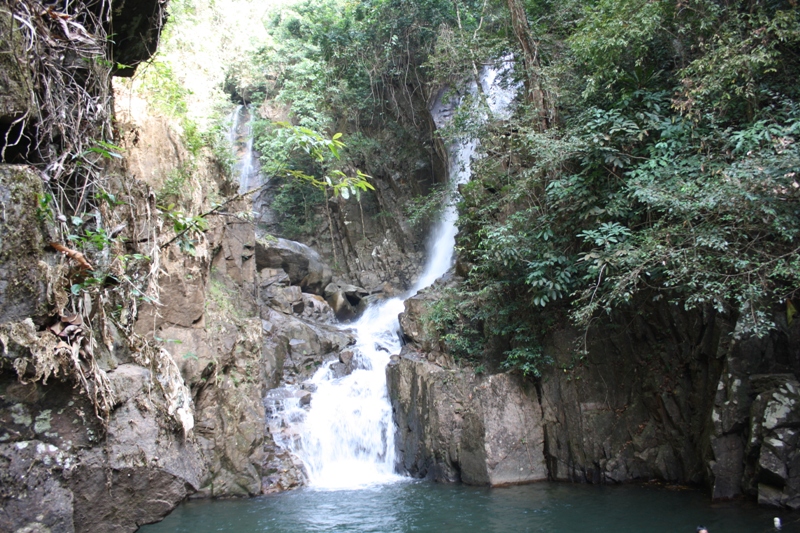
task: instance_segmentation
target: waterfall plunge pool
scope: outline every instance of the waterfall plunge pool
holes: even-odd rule
[[[784,524],[781,533],[800,533],[800,515],[759,508],[748,502],[710,503],[703,490],[675,489],[646,485],[599,486],[544,482],[529,485],[495,488],[442,484],[410,480],[358,490],[323,490],[304,488],[280,494],[240,500],[190,501],[181,505],[161,523],[141,527],[138,533],[274,533],[329,532],[389,533],[524,532],[562,533],[600,532],[629,533],[695,533],[697,525],[705,525],[711,533],[765,533],[774,531],[773,517],[780,516]]]
[[[285,493],[242,500],[199,500],[183,503],[161,523],[140,527],[139,533],[195,533],[408,532],[535,532],[694,533],[698,524],[708,526],[710,533],[756,533],[774,531],[772,519],[777,515],[784,520],[783,532],[800,533],[799,516],[761,509],[742,502],[711,504],[703,491],[673,490],[646,485],[592,486],[563,483],[546,483],[500,488],[474,487],[423,482],[396,476],[391,411],[386,393],[384,369],[390,354],[398,352],[397,315],[403,308],[399,298],[370,309],[357,324],[359,361],[357,372],[340,380],[321,372],[313,379],[317,389],[308,412],[297,408],[297,421],[290,420],[281,427],[296,426],[284,446],[304,461],[311,486]],[[479,81],[493,118],[508,118],[518,87],[511,79],[514,61],[506,57],[482,67],[479,77],[461,91],[477,100]],[[433,283],[452,266],[457,213],[451,203],[430,239],[431,252],[422,274],[409,295]],[[241,192],[259,184],[249,127],[248,110],[241,106],[232,113],[230,141],[236,150]],[[469,181],[472,160],[478,145],[476,139],[457,139],[447,148],[451,180],[455,185]],[[447,97],[443,90],[430,110],[438,128],[444,126],[454,114],[463,94]],[[479,121],[487,120],[487,110],[479,113]]]

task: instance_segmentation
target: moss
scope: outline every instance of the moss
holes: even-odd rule
[[[43,191],[40,178],[27,167],[0,165],[0,251],[0,323],[9,322],[31,316],[38,316],[46,310],[46,276],[47,266],[43,262],[45,245],[41,222],[37,217],[38,199],[42,197]]]
[[[35,433],[40,434],[47,432],[51,429],[51,410],[43,410],[36,418],[34,428]]]

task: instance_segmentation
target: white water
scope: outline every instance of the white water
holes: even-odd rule
[[[252,122],[252,116],[247,106],[239,105],[234,110],[229,117],[230,125],[228,137],[236,162],[233,170],[239,181],[239,193],[246,192],[260,185],[259,166],[258,159],[253,149]]]
[[[280,400],[282,411],[270,420],[271,431],[277,442],[302,460],[308,477],[308,485],[322,489],[352,489],[406,479],[396,472],[396,463],[392,411],[386,384],[386,367],[392,354],[398,354],[401,348],[398,316],[404,309],[404,300],[432,284],[452,267],[455,243],[457,212],[454,202],[448,201],[441,220],[432,233],[429,243],[429,257],[421,275],[411,290],[402,297],[388,300],[369,307],[358,321],[345,327],[354,331],[357,341],[354,347],[354,372],[337,379],[329,366],[337,361],[329,361],[316,372],[311,381],[315,390],[308,410],[300,408],[297,395],[287,390],[288,399]],[[499,66],[484,66],[480,74],[480,81],[491,115],[505,119],[518,86],[504,86],[500,81],[504,74],[511,72],[510,61],[505,61]],[[451,195],[457,185],[468,182],[471,172],[471,162],[478,146],[477,139],[455,140],[449,148]],[[440,96],[431,111],[440,128],[452,117],[462,98],[451,98],[449,104],[444,104]],[[478,95],[477,84],[473,82],[467,91],[474,96]],[[273,403],[271,410],[275,414],[277,406]],[[480,122],[487,119],[485,111]]]

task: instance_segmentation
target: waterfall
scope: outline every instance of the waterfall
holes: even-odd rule
[[[421,275],[411,290],[402,297],[387,300],[369,307],[355,323],[343,326],[353,331],[357,340],[354,350],[354,372],[338,378],[330,366],[337,361],[325,363],[313,376],[310,388],[315,391],[307,409],[302,408],[299,401],[290,394],[281,395],[280,406],[272,405],[270,425],[277,442],[300,458],[305,467],[309,486],[324,489],[356,488],[406,479],[396,473],[396,465],[392,411],[386,384],[386,367],[392,354],[398,354],[401,348],[398,316],[404,309],[404,300],[432,284],[452,267],[455,243],[457,212],[454,202],[449,200],[440,222],[430,235],[428,259]],[[495,118],[507,118],[518,86],[506,81],[512,69],[510,58],[503,58],[499,63],[485,65],[480,72],[479,81],[488,110]],[[454,140],[448,148],[451,187],[451,194],[455,194],[455,187],[469,180],[471,163],[478,145],[476,138]],[[452,98],[446,103],[442,92],[431,110],[438,127],[443,126],[456,111],[463,98]],[[473,81],[466,91],[474,97],[479,96],[478,84]],[[483,123],[489,118],[484,110],[477,119]],[[292,431],[278,430],[290,426]]]
[[[229,119],[230,125],[228,133],[228,138],[236,162],[233,171],[239,182],[239,193],[246,192],[260,185],[259,166],[258,158],[253,149],[252,122],[252,114],[247,106],[239,105],[232,112]]]

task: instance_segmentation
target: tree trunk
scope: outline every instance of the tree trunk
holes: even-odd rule
[[[551,103],[547,101],[545,93],[541,86],[540,74],[541,66],[537,44],[532,38],[525,11],[521,0],[506,0],[510,11],[513,30],[522,49],[525,68],[525,75],[526,97],[527,101],[535,106],[538,111],[537,131],[543,131],[547,129],[552,119],[550,107]]]

